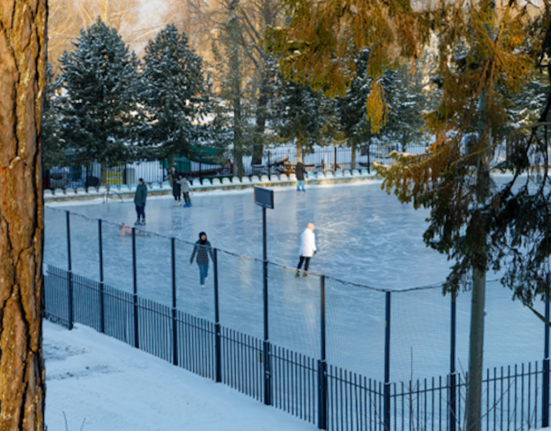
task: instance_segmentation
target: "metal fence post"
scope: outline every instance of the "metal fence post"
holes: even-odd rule
[[[214,281],[214,300],[215,322],[215,382],[221,382],[221,331],[220,327],[219,306],[219,287],[217,250],[216,247],[213,251]]]
[[[549,346],[549,326],[544,324],[544,334],[545,338],[544,343],[543,378],[542,403],[542,428],[549,427],[549,422],[550,382],[550,369]],[[550,316],[549,288],[551,281],[551,274],[547,273],[547,291],[545,299],[545,317],[549,322]]]
[[[337,148],[338,147],[334,146],[334,153],[333,174],[335,174],[337,169]]]
[[[171,238],[171,246],[172,268],[172,334],[173,364],[177,366],[178,364],[178,345],[177,322],[177,297],[176,292],[177,288],[176,275],[176,263],[175,242],[175,238]]]
[[[199,181],[201,185],[202,183],[202,156],[200,153],[199,158]]]
[[[99,285],[100,293],[100,332],[105,334],[105,323],[104,300],[104,277],[103,254],[102,229],[102,221],[100,218],[98,221],[98,228],[99,250],[99,259],[100,281]]]
[[[66,210],[66,222],[67,244],[68,268],[68,319],[69,329],[72,330],[74,321],[73,298],[73,284],[72,271],[71,248],[70,221],[70,212]]]
[[[138,320],[138,306],[137,283],[137,273],[136,250],[136,242],[135,227],[132,227],[132,251],[133,273],[133,292],[134,330],[134,347],[139,349],[139,338],[138,327],[139,329]]]
[[[264,378],[265,382],[264,389],[264,403],[267,405],[271,405],[271,369],[270,365],[271,357],[269,338],[269,313],[268,302],[268,263],[267,259],[266,228],[266,208],[262,207],[263,219],[263,281],[264,287],[263,291],[264,309],[264,341],[263,345],[264,357],[263,355],[264,363]]]
[[[448,429],[451,431],[455,431],[456,429],[457,418],[456,413],[456,369],[455,365],[456,353],[456,297],[455,293],[452,293],[451,298],[451,319],[450,354],[450,372],[449,387],[448,402],[450,407],[449,412],[449,425]]]
[[[385,351],[384,374],[384,399],[383,426],[386,431],[390,430],[391,409],[390,402],[390,347],[391,325],[391,292],[387,290],[385,297]]]
[[[326,324],[325,301],[325,277],[323,274],[320,278],[320,293],[321,329],[321,343],[320,341],[321,349],[321,357],[318,363],[318,399],[319,403],[318,408],[318,429],[327,429],[327,389],[328,385],[327,380],[326,345]]]
[[[270,157],[270,153],[269,151],[267,152],[268,156],[268,177],[271,182],[271,172]]]

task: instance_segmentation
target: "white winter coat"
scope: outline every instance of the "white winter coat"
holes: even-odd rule
[[[314,253],[317,249],[315,243],[315,235],[313,231],[307,228],[303,232],[301,236],[301,244],[299,254],[301,256],[308,257],[312,257]]]

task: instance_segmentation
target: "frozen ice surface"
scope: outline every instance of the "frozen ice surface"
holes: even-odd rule
[[[382,289],[400,290],[442,282],[448,273],[450,264],[445,257],[426,247],[422,239],[428,211],[415,209],[380,190],[380,181],[359,184],[308,187],[305,194],[290,188],[275,189],[275,209],[267,211],[269,261],[294,268],[298,262],[299,237],[309,221],[315,223],[318,251],[311,262],[310,271],[334,277],[326,280],[327,352],[329,362],[378,380],[383,380],[385,320],[385,293],[342,283],[338,279]],[[190,314],[214,320],[213,266],[211,261],[207,285],[201,290],[197,265],[188,263],[198,234],[204,230],[213,246],[242,256],[218,252],[221,324],[260,338],[263,334],[262,262],[247,257],[262,258],[262,229],[261,208],[254,205],[252,189],[238,192],[216,192],[193,195],[193,208],[173,207],[172,197],[150,198],[146,206],[147,226],[140,228],[151,233],[136,237],[138,293],[167,305],[171,304],[171,236],[175,237],[177,306]],[[445,375],[449,372],[450,316],[451,300],[437,289],[391,293],[391,377],[393,381]],[[296,278],[294,271],[273,265],[269,267],[269,335],[273,343],[319,358],[320,352],[320,280],[317,274]],[[488,283],[484,366],[491,367],[540,360],[543,354],[543,326],[532,313],[511,299],[511,292],[496,283]],[[118,236],[119,226],[103,223],[104,274],[106,284],[131,292],[133,287],[132,238]],[[71,215],[72,266],[75,273],[95,280],[99,280],[98,221]],[[47,208],[45,263],[67,268],[66,214]],[[132,202],[59,206],[89,218],[101,218],[109,222],[132,224],[136,217]],[[460,371],[467,368],[470,293],[462,293],[457,302],[457,366]]]

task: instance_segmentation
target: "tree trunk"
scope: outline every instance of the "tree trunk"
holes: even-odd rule
[[[169,180],[172,185],[174,179],[172,176],[172,167],[174,166],[175,162],[175,157],[174,153],[170,152],[168,156],[168,164]]]
[[[468,386],[466,411],[467,413],[467,431],[480,431],[481,409],[482,379],[483,375],[483,357],[484,335],[485,282],[486,282],[486,276],[485,272],[478,269],[473,269],[473,283],[471,307],[470,337],[469,350]]]
[[[355,169],[356,159],[356,148],[357,144],[354,142],[352,142],[351,147],[351,164],[350,169],[351,171]]]
[[[296,149],[296,155],[297,161],[302,158],[301,149],[302,151],[302,143],[301,136],[297,136]]]
[[[102,162],[101,165],[101,181],[100,185],[108,187],[107,186],[107,164],[104,162]]]
[[[0,18],[0,92],[2,99],[0,106],[0,222],[0,430],[44,430],[45,376],[42,355],[41,297],[42,291],[43,210],[41,178],[40,121],[46,74],[46,30],[47,8],[46,0],[37,0],[33,2],[18,0],[2,0]]]

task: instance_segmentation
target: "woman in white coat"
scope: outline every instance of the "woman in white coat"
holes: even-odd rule
[[[299,277],[299,272],[301,268],[303,263],[305,263],[304,270],[305,271],[308,271],[309,263],[310,259],[317,251],[315,243],[315,237],[314,230],[315,226],[310,222],[307,227],[301,235],[301,244],[299,253],[300,257],[299,263],[297,269],[296,277]],[[303,276],[306,277],[308,274],[304,271]]]

